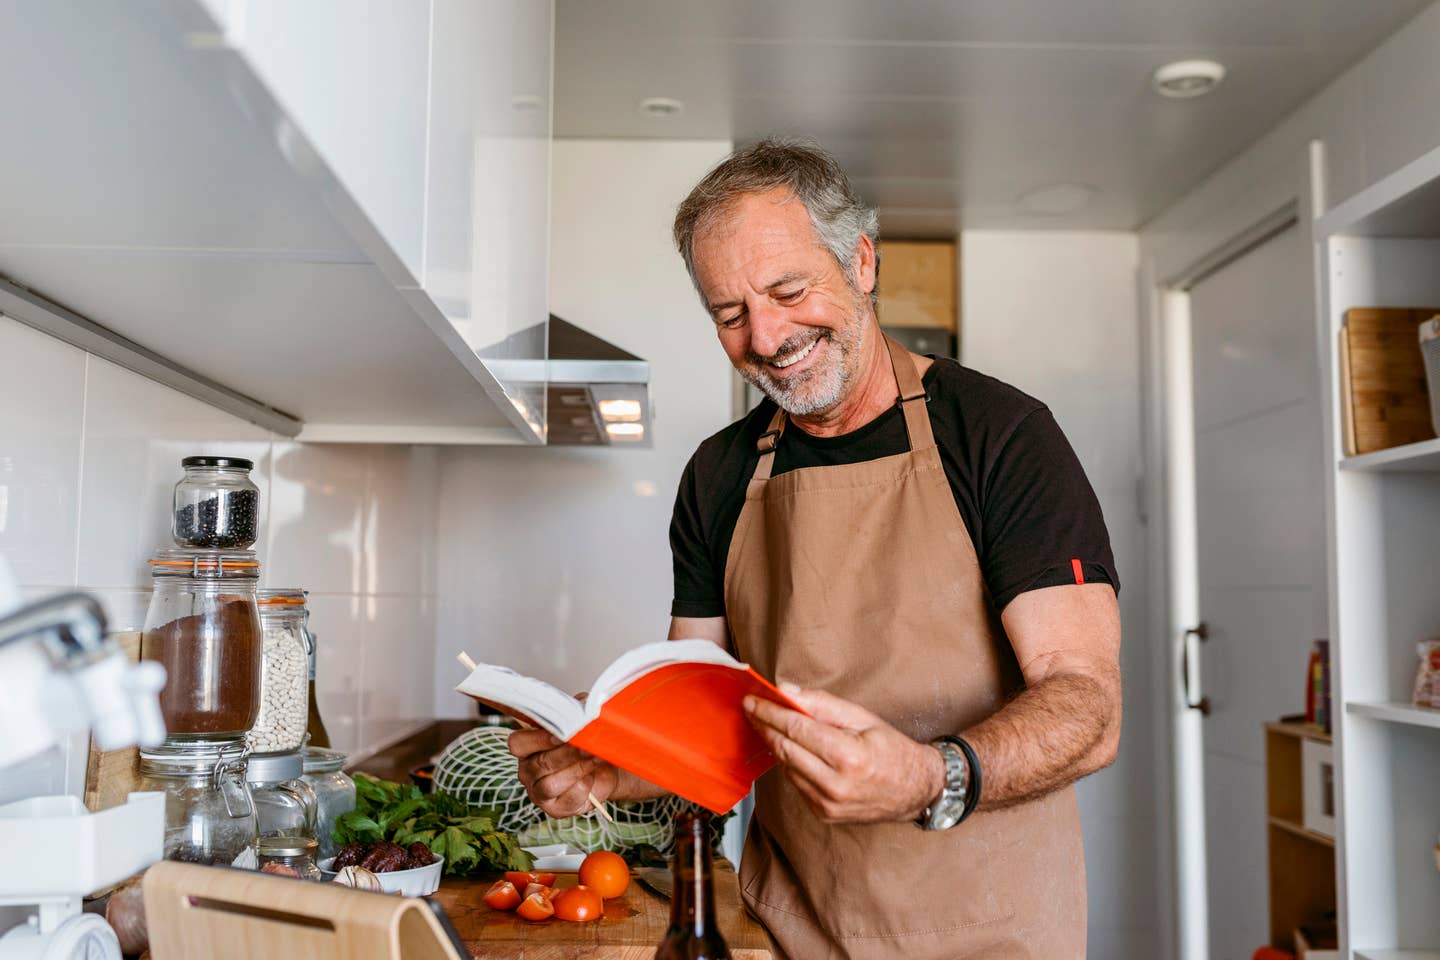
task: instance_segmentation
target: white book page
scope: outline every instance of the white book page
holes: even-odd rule
[[[456,688],[459,692],[476,697],[502,708],[508,707],[523,714],[560,739],[566,740],[585,723],[585,710],[579,701],[551,684],[497,665],[480,664]]]
[[[587,719],[597,715],[606,699],[636,678],[665,665],[688,662],[713,663],[742,670],[747,668],[716,643],[703,639],[682,639],[648,644],[630,650],[623,654],[601,673],[592,686],[584,706],[584,711]]]

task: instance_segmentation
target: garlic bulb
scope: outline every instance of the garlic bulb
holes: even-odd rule
[[[346,887],[368,892],[383,892],[378,876],[369,870],[358,866],[348,866],[341,869],[335,877],[333,882]]]

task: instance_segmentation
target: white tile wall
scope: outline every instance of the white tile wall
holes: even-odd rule
[[[140,629],[149,601],[150,579],[145,561],[155,547],[169,543],[169,504],[181,457],[198,452],[231,454],[252,459],[262,499],[260,555],[263,586],[299,586],[311,591],[312,627],[321,638],[317,678],[320,705],[336,746],[349,750],[369,750],[429,719],[432,703],[435,630],[435,506],[439,474],[435,450],[396,446],[321,446],[296,444],[0,316],[0,545],[29,598],[76,587],[97,593],[115,629]],[[80,739],[4,778],[3,796],[82,790],[86,744]]]
[[[1126,703],[1118,762],[1078,784],[1089,881],[1089,956],[1119,959],[1163,955],[1159,898],[1163,886],[1158,857],[1162,812],[1156,788],[1151,697],[1151,651],[1146,629],[1148,583],[1144,533],[1137,502],[1141,458],[1140,443],[1139,324],[1135,285],[1139,245],[1132,234],[966,231],[961,238],[962,360],[968,365],[1011,383],[1048,404],[1083,464],[1104,512],[1121,581],[1122,669]]]

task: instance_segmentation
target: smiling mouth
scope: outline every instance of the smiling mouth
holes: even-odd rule
[[[801,350],[782,360],[769,361],[769,365],[777,369],[786,369],[798,363],[810,354],[821,339],[818,337]]]

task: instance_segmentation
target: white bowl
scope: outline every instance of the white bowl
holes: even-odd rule
[[[421,867],[398,871],[379,872],[374,875],[378,878],[383,892],[399,894],[408,897],[426,896],[434,893],[438,888],[443,869],[444,857],[437,857],[434,863]],[[334,857],[321,860],[318,865],[327,881],[333,881],[338,872],[332,869]]]

